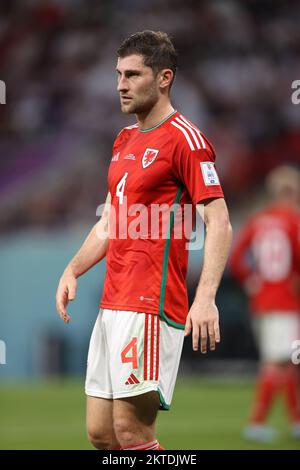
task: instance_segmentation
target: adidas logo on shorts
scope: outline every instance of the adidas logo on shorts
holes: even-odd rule
[[[133,384],[137,384],[140,383],[140,382],[133,373],[129,376],[129,377],[125,383],[125,385]]]

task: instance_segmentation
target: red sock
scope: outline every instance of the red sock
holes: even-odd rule
[[[132,445],[127,447],[123,447],[122,450],[159,450],[159,444],[157,440],[152,440],[154,441],[150,441],[138,444]]]
[[[266,365],[262,367],[257,380],[256,391],[256,395],[254,403],[254,407],[250,421],[253,424],[260,424],[264,422],[270,409],[275,393],[277,392],[280,381],[280,372],[277,367]]]
[[[287,408],[292,422],[300,423],[300,402],[298,392],[298,376],[296,368],[293,366],[288,366],[284,371],[284,384],[283,384],[286,401]]]

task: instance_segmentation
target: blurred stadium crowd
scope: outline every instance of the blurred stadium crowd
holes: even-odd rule
[[[93,223],[97,205],[103,202],[107,191],[106,178],[113,141],[118,131],[135,118],[121,115],[116,89],[115,70],[115,51],[122,40],[134,32],[144,29],[164,30],[172,36],[179,55],[179,68],[173,92],[173,104],[200,127],[215,146],[218,157],[218,167],[231,211],[238,211],[257,191],[266,173],[280,162],[300,162],[300,131],[299,108],[291,103],[291,82],[300,77],[300,3],[295,1],[226,0],[222,1],[170,0],[43,0],[0,0],[0,79],[5,81],[7,89],[7,105],[0,105],[0,229],[2,233],[31,226],[56,227],[75,221]]]

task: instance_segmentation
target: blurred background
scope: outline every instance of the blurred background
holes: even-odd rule
[[[263,182],[267,173],[280,163],[300,164],[300,107],[291,102],[291,83],[300,77],[300,3],[292,0],[205,0],[0,0],[0,79],[6,83],[6,105],[0,105],[0,339],[6,346],[6,364],[0,364],[0,449],[90,448],[85,435],[84,410],[84,378],[89,337],[97,314],[105,271],[104,262],[80,279],[76,301],[70,307],[72,318],[70,325],[64,325],[55,313],[55,292],[60,275],[96,220],[96,207],[104,202],[107,191],[106,179],[114,138],[121,128],[134,122],[134,116],[122,116],[116,89],[115,67],[117,46],[130,34],[144,29],[163,30],[170,34],[179,54],[178,74],[172,92],[172,104],[202,129],[215,146],[218,169],[236,232],[246,218],[265,203]],[[162,413],[159,430],[163,444],[168,448],[218,449],[257,448],[241,439],[240,432],[247,416],[257,364],[257,352],[251,331],[246,297],[227,270],[217,297],[221,315],[222,341],[215,352],[204,357],[192,352],[190,342],[186,339],[177,390],[169,417]],[[188,280],[189,295],[192,300],[200,272],[202,252],[191,252]],[[280,403],[271,418],[282,430],[282,437],[276,448],[300,448],[299,443],[289,439]],[[185,405],[190,400],[190,411]]]

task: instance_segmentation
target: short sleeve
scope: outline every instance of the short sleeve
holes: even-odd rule
[[[113,147],[112,150],[114,156],[126,138],[127,136],[126,130],[123,128],[118,134],[113,144]]]
[[[193,204],[196,204],[207,199],[220,197],[224,197],[222,189],[215,166],[215,153],[211,144],[201,134],[201,144],[199,143],[198,147],[189,144],[188,140],[180,138],[177,143],[173,158],[173,169],[175,177],[185,186],[192,200]]]
[[[136,125],[129,126],[122,129],[118,134],[113,144],[112,152],[114,156],[115,155],[116,155],[122,145],[126,143],[126,142],[130,137],[132,133],[138,126],[135,124]]]

